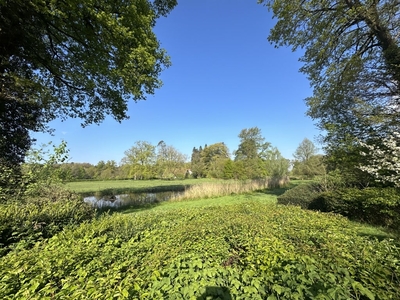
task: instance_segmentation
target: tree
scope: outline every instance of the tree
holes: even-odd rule
[[[168,145],[163,141],[160,141],[157,146],[157,159],[156,163],[158,176],[161,178],[171,177],[173,178],[177,176],[179,171],[180,172],[184,173],[184,169],[185,163],[187,159],[187,156],[178,151],[174,146]]]
[[[31,148],[28,152],[26,158],[26,162],[22,165],[24,185],[21,187],[26,195],[33,196],[39,196],[52,186],[60,185],[63,181],[63,175],[60,168],[57,168],[57,165],[67,162],[68,158],[69,158],[67,144],[64,140],[59,146],[53,145],[52,151],[45,148],[52,143],[45,145],[37,149]]]
[[[317,154],[318,149],[317,148],[309,139],[305,138],[303,140],[298,147],[293,155],[297,161],[304,163],[310,160],[311,157]]]
[[[243,129],[238,136],[240,139],[240,143],[237,150],[235,152],[235,160],[246,160],[251,159],[258,158],[261,153],[270,146],[270,143],[265,142],[265,138],[261,134],[261,130],[257,127],[253,127],[248,129]]]
[[[306,138],[304,138],[297,148],[293,155],[295,159],[293,163],[293,167],[292,174],[295,175],[304,176],[308,178],[312,178],[317,175],[322,175],[325,173],[326,169],[323,163],[323,155],[317,155],[318,149],[313,142]]]
[[[201,145],[198,150],[196,147],[193,148],[191,158],[191,168],[192,174],[194,178],[200,178],[205,176],[204,165],[201,158],[201,154],[203,151],[203,149]]]
[[[224,172],[225,162],[230,159],[229,149],[223,142],[219,142],[208,146],[204,148],[204,149],[201,153],[201,162],[204,167],[204,171],[207,177],[216,178],[222,178]]]
[[[159,75],[162,70],[170,65],[169,59],[152,30],[158,17],[167,15],[172,8],[177,4],[177,0],[135,0],[131,1],[113,0],[96,1],[82,0],[73,1],[12,0],[0,2],[0,102],[0,121],[2,137],[0,141],[0,156],[15,156],[17,161],[31,145],[27,130],[42,130],[47,122],[56,118],[80,117],[83,125],[100,122],[109,114],[119,121],[127,118],[127,103],[131,98],[135,101],[145,99],[147,94],[153,94],[155,89],[161,86]],[[7,113],[14,107],[23,112],[18,118],[11,118]],[[14,138],[12,131],[6,128],[9,124],[18,129],[18,138]],[[11,147],[3,147],[8,143]],[[31,107],[33,112],[28,112]]]
[[[266,155],[263,158],[267,173],[266,175],[273,177],[282,177],[287,176],[289,172],[290,160],[287,159],[282,156],[280,152],[276,147],[272,147],[272,148],[268,150]]]
[[[135,179],[147,179],[151,178],[155,176],[154,166],[156,159],[155,146],[148,142],[144,141],[136,141],[134,146],[132,146],[129,150],[125,151],[125,156],[122,160],[122,164],[129,165],[129,177]]]
[[[327,132],[324,140],[333,154],[342,145],[352,139],[353,143],[356,139],[365,141],[373,134],[383,137],[399,127],[398,120],[400,100],[400,49],[399,45],[400,17],[400,1],[378,0],[338,0],[334,1],[322,0],[259,0],[268,6],[278,20],[269,36],[269,40],[277,46],[290,45],[294,51],[300,47],[306,51],[300,60],[305,64],[300,70],[307,75],[313,88],[313,96],[306,99],[308,107],[308,115],[319,122],[319,127]]]
[[[371,145],[361,142],[360,141],[360,145],[365,149],[360,155],[371,157],[370,158],[368,165],[360,165],[359,168],[364,171],[373,176],[378,182],[382,182],[386,184],[391,184],[398,188],[400,187],[400,134],[395,131],[392,135],[382,141],[380,146]]]
[[[253,127],[251,128],[242,130],[239,135],[240,141],[238,148],[234,153],[235,157],[235,162],[243,162],[243,169],[245,177],[250,178],[254,178],[266,176],[267,174],[263,159],[267,154],[268,149],[270,148],[271,144],[267,142],[265,142],[265,138],[261,134],[261,130],[257,127]]]

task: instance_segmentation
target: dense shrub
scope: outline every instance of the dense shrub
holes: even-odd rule
[[[31,245],[38,240],[50,237],[61,230],[67,225],[78,224],[85,220],[92,219],[95,215],[95,209],[84,203],[80,197],[70,192],[59,186],[47,186],[46,191],[42,191],[42,197],[38,198],[15,200],[0,204],[0,248],[1,246],[0,254],[4,254],[13,243],[24,242],[20,245]]]
[[[293,207],[286,207],[252,201],[227,206],[175,208],[147,211],[129,215],[116,213],[66,230],[43,243],[38,244],[29,250],[13,251],[0,259],[0,299],[212,299],[217,299],[217,294],[224,299],[324,299],[328,300],[369,299],[400,299],[399,281],[400,259],[400,249],[392,239],[379,240],[359,234],[357,225],[338,215],[326,215]]]
[[[341,214],[355,220],[361,221],[376,225],[385,226],[396,229],[400,228],[400,191],[394,188],[366,188],[364,189],[350,188],[321,193],[309,206],[310,209],[318,210],[326,212],[333,212]]]
[[[288,190],[283,194],[278,197],[278,204],[293,205],[299,206],[303,208],[307,209],[310,203],[319,195],[321,190],[321,186],[317,183],[310,183],[308,184],[302,184]]]

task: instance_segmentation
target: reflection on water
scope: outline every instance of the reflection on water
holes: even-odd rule
[[[139,193],[125,194],[109,196],[98,197],[94,196],[86,197],[84,198],[84,202],[88,203],[98,208],[109,207],[117,208],[123,206],[129,206],[145,204],[154,203],[160,202],[168,200],[176,195],[181,194],[178,192],[161,192],[157,193]]]

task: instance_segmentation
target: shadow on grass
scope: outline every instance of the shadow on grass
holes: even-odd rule
[[[80,193],[81,196],[86,197],[95,195],[96,197],[111,196],[113,195],[143,193],[149,193],[172,192],[182,192],[192,185],[185,185],[172,185],[144,187],[128,188],[112,188],[102,189],[95,192],[86,192]]]
[[[400,232],[391,229],[379,227],[375,228],[376,227],[365,227],[367,228],[362,228],[358,233],[359,236],[366,237],[379,240],[380,241],[387,239],[394,239],[399,245],[400,243]]]
[[[381,233],[374,233],[364,232],[360,232],[356,235],[363,237],[366,237],[376,239],[380,241],[390,238],[394,238],[395,237],[389,234]]]
[[[211,300],[211,299],[215,300],[219,299],[220,300],[231,300],[233,299],[228,288],[226,287],[211,286],[207,286],[206,289],[205,294],[204,292],[201,296],[197,297],[197,300]]]
[[[264,190],[263,193],[271,195],[279,196],[283,194],[288,190],[293,188],[303,183],[299,182],[295,182],[295,183],[290,182],[286,187],[271,189]]]
[[[138,212],[152,209],[158,206],[161,202],[157,201],[156,201],[152,203],[150,203],[133,205],[129,205],[117,207],[109,207],[99,208],[97,209],[98,215],[107,214],[120,213],[125,214],[129,214],[134,212]]]

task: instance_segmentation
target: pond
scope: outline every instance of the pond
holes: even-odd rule
[[[113,208],[117,208],[123,206],[134,206],[146,204],[156,203],[166,201],[170,199],[175,196],[182,194],[182,192],[176,192],[168,191],[170,192],[146,193],[135,193],[106,196],[99,197],[95,196],[84,197],[84,202],[88,203],[98,208],[106,208],[108,207]]]

